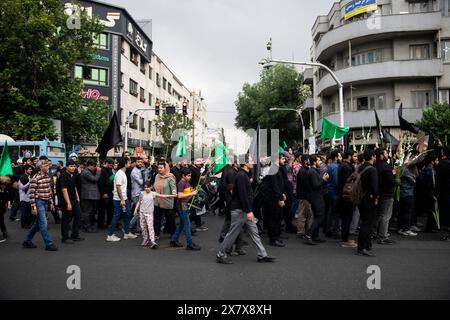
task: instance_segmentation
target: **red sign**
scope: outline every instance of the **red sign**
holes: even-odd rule
[[[95,89],[89,89],[86,91],[85,92],[82,88],[80,92],[80,93],[84,99],[101,100],[109,101],[109,97],[107,96],[101,96],[101,94],[99,90]]]

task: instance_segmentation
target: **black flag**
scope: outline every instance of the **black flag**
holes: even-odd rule
[[[401,130],[403,130],[411,132],[415,134],[418,134],[420,129],[419,128],[419,127],[414,124],[409,122],[402,117],[402,113],[403,107],[401,103],[398,113],[399,121]]]
[[[427,150],[433,150],[434,153],[435,148],[435,144],[436,138],[434,134],[430,130],[429,135],[428,146]]]
[[[387,143],[391,144],[394,149],[398,149],[397,148],[400,143],[399,140],[398,140],[386,130],[384,129],[382,129],[383,136],[383,140],[386,144]]]
[[[108,127],[101,141],[96,150],[102,160],[107,157],[106,156],[109,150],[115,147],[118,143],[122,142],[122,138],[120,130],[120,126],[118,120],[115,110],[111,119]]]
[[[384,136],[384,132],[380,121],[376,110],[374,110],[376,120],[376,124],[378,132],[380,143],[381,141],[381,146],[384,147],[386,141],[385,140]]]

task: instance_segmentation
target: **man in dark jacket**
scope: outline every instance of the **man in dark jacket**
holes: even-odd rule
[[[394,200],[395,178],[395,172],[388,163],[388,152],[384,149],[377,149],[377,157],[376,168],[378,173],[379,183],[379,198],[377,212],[375,219],[372,233],[378,237],[378,244],[395,244],[394,240],[389,239],[388,234],[389,221],[390,221],[392,215]]]
[[[216,256],[216,260],[218,263],[229,264],[234,263],[228,258],[227,254],[231,249],[244,225],[246,226],[246,232],[253,243],[257,251],[257,262],[273,262],[276,258],[269,257],[261,241],[256,224],[255,218],[252,211],[253,194],[249,176],[250,171],[254,165],[247,158],[244,164],[239,171],[236,176],[235,182],[232,191],[233,195],[230,206],[232,220],[230,230],[221,244]]]
[[[436,172],[435,168],[438,163],[438,158],[435,154],[431,154],[426,156],[424,163],[424,168],[421,175],[422,193],[422,206],[427,215],[426,232],[438,232],[438,230],[435,219],[433,214],[435,210],[435,205],[437,201],[436,178]]]
[[[375,255],[372,251],[371,235],[373,222],[375,217],[378,200],[378,194],[379,190],[378,185],[378,173],[374,166],[376,159],[375,153],[371,148],[364,151],[364,163],[359,168],[362,190],[364,195],[359,206],[358,206],[360,214],[361,224],[358,240],[357,254],[362,256],[375,257]]]
[[[357,155],[354,150],[348,150],[344,155],[342,163],[339,168],[339,181],[338,192],[340,200],[340,214],[342,222],[341,233],[341,246],[348,248],[356,248],[356,243],[354,240],[350,240],[349,237],[350,226],[352,221],[353,216],[354,206],[352,203],[345,200],[342,197],[344,187],[349,177],[353,174],[355,170],[354,165],[357,160]]]
[[[310,229],[313,221],[313,216],[312,212],[311,205],[307,198],[308,190],[308,172],[310,165],[310,159],[308,155],[302,155],[301,162],[302,165],[297,175],[297,189],[297,196],[299,200],[298,216],[297,223],[297,234],[300,238],[304,238],[306,231]]]
[[[438,193],[440,204],[440,210],[443,220],[443,224],[449,226],[450,224],[450,146],[446,146],[444,149],[444,156],[438,167],[436,174],[436,188]],[[450,241],[450,226],[449,229],[449,234],[441,240]]]
[[[310,168],[307,175],[308,179],[307,194],[308,201],[310,202],[313,213],[314,220],[310,230],[306,232],[305,239],[305,243],[311,245],[317,243],[322,243],[326,241],[319,238],[319,230],[325,216],[325,203],[323,191],[323,185],[327,183],[329,177],[328,173],[325,172],[321,178],[319,169],[322,164],[322,160],[320,156],[316,155],[312,155],[310,158]]]
[[[113,214],[113,185],[111,177],[113,173],[112,169],[114,165],[114,161],[111,159],[106,159],[103,164],[100,174],[98,185],[99,190],[100,194],[100,199],[98,207],[98,228],[104,229],[111,223]],[[106,226],[105,223],[105,215],[106,217]]]
[[[97,209],[98,200],[100,200],[100,194],[98,186],[98,182],[100,178],[100,168],[97,168],[95,162],[92,160],[88,160],[85,168],[80,177],[81,189],[81,201],[82,223],[82,228],[87,232],[95,232],[96,230],[95,223],[96,219]]]

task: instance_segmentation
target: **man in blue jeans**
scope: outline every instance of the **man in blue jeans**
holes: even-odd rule
[[[32,214],[38,216],[28,233],[26,239],[23,243],[24,248],[36,248],[37,246],[33,244],[32,240],[37,231],[40,231],[42,237],[46,245],[45,250],[50,251],[57,251],[57,247],[53,243],[52,239],[49,234],[47,228],[48,226],[46,214],[48,209],[54,210],[54,206],[52,196],[51,181],[48,174],[49,168],[49,164],[47,160],[38,160],[37,167],[40,171],[31,179],[29,192]]]
[[[197,251],[202,249],[192,241],[191,228],[189,216],[190,212],[189,209],[190,201],[194,195],[198,194],[196,190],[192,191],[189,181],[190,181],[192,176],[190,168],[182,168],[181,173],[183,178],[177,183],[178,201],[178,206],[179,222],[177,225],[176,230],[172,237],[170,244],[173,247],[182,247],[183,245],[178,242],[181,232],[184,232],[186,239],[187,243],[186,250],[192,250]]]

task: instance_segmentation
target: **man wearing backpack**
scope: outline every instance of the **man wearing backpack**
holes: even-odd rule
[[[351,222],[352,222],[354,207],[353,203],[347,200],[342,197],[344,187],[346,183],[349,178],[355,171],[354,165],[357,160],[357,155],[354,150],[351,149],[346,152],[344,156],[343,161],[339,168],[339,186],[340,208],[340,214],[342,222],[341,233],[341,246],[347,248],[354,248],[357,246],[355,240],[349,240],[349,235]]]
[[[376,159],[375,151],[371,149],[367,149],[364,153],[364,164],[359,168],[360,178],[360,183],[363,194],[362,198],[358,206],[360,214],[361,224],[358,240],[357,254],[362,256],[375,257],[375,255],[372,251],[371,235],[373,222],[375,217],[378,200],[378,173],[374,166]]]
[[[310,158],[310,168],[307,175],[308,179],[307,197],[311,205],[313,213],[313,223],[311,227],[307,232],[304,238],[306,244],[313,245],[316,243],[322,243],[326,241],[319,238],[319,230],[324,218],[325,214],[325,204],[322,186],[328,181],[329,177],[328,173],[324,173],[322,177],[320,176],[319,169],[322,163],[321,157],[313,154]]]

